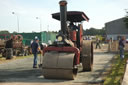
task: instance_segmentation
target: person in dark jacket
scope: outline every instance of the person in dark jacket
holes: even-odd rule
[[[12,38],[8,40],[6,42],[5,48],[13,48],[13,39]]]
[[[124,36],[120,38],[122,39],[119,40],[119,46],[120,54],[120,58],[123,59],[124,57],[124,53],[125,41],[125,37]]]
[[[101,49],[100,43],[100,39],[98,37],[96,40],[96,48],[95,48],[96,50],[99,46],[99,49]]]
[[[33,68],[37,68],[37,58],[38,50],[40,50],[39,47],[39,41],[38,37],[35,37],[35,39],[31,45],[33,56],[34,54],[34,59]]]

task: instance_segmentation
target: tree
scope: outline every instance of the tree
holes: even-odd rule
[[[128,16],[126,16],[124,20],[126,26],[128,29]]]
[[[99,29],[93,28],[88,29],[84,30],[83,34],[86,35],[93,35],[91,36],[96,35],[105,35],[105,28]]]
[[[128,28],[128,9],[124,9],[126,10],[126,15],[124,21],[127,28]]]
[[[18,32],[14,31],[13,34],[17,33]]]
[[[6,30],[2,30],[4,31],[0,31],[0,34],[9,34],[10,32]]]

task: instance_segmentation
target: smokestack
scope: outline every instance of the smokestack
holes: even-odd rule
[[[66,20],[67,22],[67,1],[66,0],[62,0],[59,2],[60,6],[60,14],[61,26],[61,30],[64,35],[66,35],[67,25]]]

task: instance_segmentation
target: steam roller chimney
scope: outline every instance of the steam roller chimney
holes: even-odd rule
[[[62,0],[59,2],[60,6],[60,14],[61,26],[61,30],[64,35],[66,35],[67,25],[66,20],[67,22],[67,1],[66,0]]]

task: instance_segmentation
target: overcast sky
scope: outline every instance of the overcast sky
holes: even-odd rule
[[[33,32],[38,32],[40,31],[40,19],[43,21],[42,22],[42,31],[48,31],[46,30],[53,31],[58,31],[60,28],[60,22],[53,19],[52,20],[51,14],[59,11],[59,4],[58,4],[60,0],[0,0],[0,30],[9,30],[10,32],[17,31],[17,17],[18,15],[19,19],[20,32],[30,32],[35,31]],[[84,22],[84,29],[86,29],[92,27],[99,28],[100,30],[103,26],[104,28],[104,23],[120,18],[125,16],[125,11],[123,10],[128,8],[128,0],[68,0],[68,11],[83,11],[90,19],[90,21],[88,22]],[[40,17],[41,18],[37,20],[36,17]],[[14,12],[17,14],[12,14],[12,12]]]

